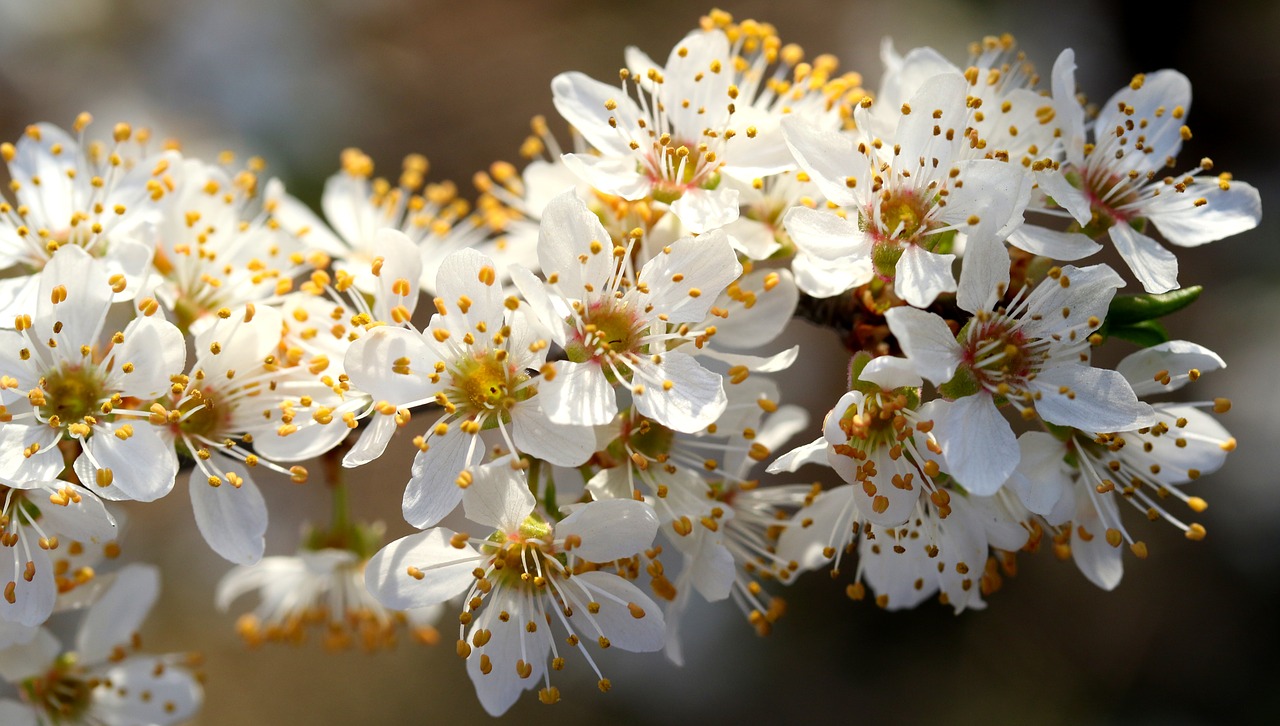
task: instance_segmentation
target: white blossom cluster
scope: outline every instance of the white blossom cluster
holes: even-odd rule
[[[1206,508],[1182,487],[1219,467],[1236,442],[1211,414],[1229,409],[1226,399],[1172,402],[1165,395],[1226,364],[1202,345],[1170,339],[1157,319],[1194,301],[1200,288],[1180,288],[1174,247],[1199,246],[1255,227],[1261,215],[1257,190],[1202,162],[1178,171],[1192,92],[1174,69],[1142,74],[1094,110],[1077,95],[1072,51],[1060,53],[1046,86],[1008,37],[984,39],[960,65],[925,47],[901,55],[886,42],[878,91],[828,57],[780,43],[773,26],[714,11],[660,62],[630,47],[617,84],[570,72],[553,79],[551,101],[573,131],[568,153],[537,118],[523,170],[501,162],[475,179],[482,196],[471,204],[449,183],[426,183],[427,160],[410,155],[397,179],[376,178],[370,158],[348,149],[314,213],[253,161],[202,162],[121,123],[106,142],[91,139],[87,114],[69,132],[41,123],[0,149],[12,177],[10,200],[0,204],[0,379],[0,675],[17,686],[19,700],[0,702],[6,723],[178,723],[199,707],[201,691],[180,656],[134,657],[124,646],[156,596],[156,572],[136,565],[95,577],[94,567],[120,554],[115,501],[156,501],[183,477],[200,534],[234,569],[219,587],[220,608],[251,591],[261,600],[237,625],[248,642],[300,641],[316,627],[330,646],[388,647],[402,630],[431,643],[442,611],[460,620],[456,643],[484,709],[499,716],[530,688],[547,704],[559,699],[554,672],[579,659],[610,689],[594,650],[661,651],[681,663],[680,621],[693,600],[732,601],[761,635],[784,613],[777,590],[807,570],[852,571],[848,595],[898,610],[935,596],[958,611],[983,606],[1016,553],[1049,545],[1103,589],[1120,582],[1123,544],[1141,559],[1147,547],[1121,520],[1126,504],[1199,540],[1206,532],[1173,507]],[[837,330],[850,352],[848,387],[819,426],[802,408],[782,403],[774,373],[801,374],[797,351],[774,343],[797,315]],[[385,544],[378,526],[350,519],[343,470],[358,478],[402,429],[418,450],[402,479],[402,515],[419,532]],[[306,533],[296,555],[263,557],[268,516],[258,479],[304,482],[318,464],[335,504],[333,520]],[[88,607],[75,651],[63,652],[42,625],[54,612]],[[828,490],[788,475],[807,463],[831,468],[844,483]],[[1138,344],[1114,369],[1092,365],[1095,347]],[[1129,268],[1119,272],[1091,258],[1110,243]],[[378,482],[360,482],[363,496],[391,495]]]

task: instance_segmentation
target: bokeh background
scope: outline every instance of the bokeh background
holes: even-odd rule
[[[844,582],[813,575],[787,594],[790,610],[768,639],[757,638],[729,604],[697,609],[687,627],[686,667],[674,668],[659,655],[604,654],[614,691],[601,695],[586,664],[572,660],[558,682],[565,699],[549,711],[529,693],[506,719],[553,719],[562,724],[856,720],[863,723],[1189,723],[1272,722],[1279,712],[1280,582],[1280,324],[1280,228],[1270,204],[1280,196],[1280,2],[1126,4],[1081,0],[1068,4],[988,0],[792,1],[722,3],[735,16],[769,21],[811,55],[833,53],[876,88],[880,38],[891,35],[900,50],[929,44],[961,63],[969,40],[1008,31],[1046,73],[1060,48],[1075,48],[1081,88],[1100,102],[1137,72],[1175,66],[1191,78],[1195,93],[1184,163],[1188,169],[1203,155],[1261,189],[1266,215],[1260,228],[1234,239],[1181,253],[1182,282],[1209,287],[1199,304],[1169,321],[1173,333],[1219,350],[1231,367],[1198,383],[1199,397],[1230,396],[1236,405],[1224,420],[1241,444],[1224,469],[1195,488],[1212,506],[1200,519],[1210,533],[1203,543],[1186,542],[1172,527],[1130,521],[1152,552],[1145,563],[1126,557],[1126,579],[1114,593],[1101,592],[1047,552],[1020,558],[1020,572],[980,611],[957,616],[933,602],[909,613],[889,613],[844,598]],[[262,156],[295,193],[312,202],[346,146],[359,146],[391,174],[409,151],[431,158],[430,180],[454,179],[468,193],[471,175],[497,159],[513,160],[534,114],[555,118],[548,82],[565,69],[612,79],[630,43],[661,59],[710,7],[686,2],[414,2],[410,0],[0,0],[0,138],[15,140],[27,123],[43,120],[67,126],[81,109],[91,111],[105,130],[122,119],[179,139],[197,156],[225,149]],[[164,594],[143,635],[153,651],[198,650],[205,655],[206,701],[199,725],[484,722],[446,625],[441,648],[404,644],[395,652],[328,654],[317,644],[247,650],[233,634],[235,615],[213,608],[213,587],[229,567],[202,544],[182,484],[164,501],[132,509],[125,554],[163,567]],[[806,344],[797,368],[784,377],[789,399],[821,416],[843,390],[841,347],[820,331],[798,322],[793,338]],[[392,537],[407,533],[398,505],[411,451],[401,440],[380,469],[361,469],[353,482],[356,514],[386,520]],[[303,487],[263,479],[273,520],[267,553],[290,554],[305,520],[323,520],[328,502],[319,480]]]

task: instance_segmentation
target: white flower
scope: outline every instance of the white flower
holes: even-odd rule
[[[1074,97],[1073,62],[1069,56],[1054,69],[1054,96],[1059,113],[1071,119],[1061,182],[1049,185],[1042,174],[1038,179],[1043,190],[1082,226],[1099,234],[1104,230],[1146,291],[1158,294],[1177,288],[1177,258],[1144,232],[1146,220],[1152,222],[1168,243],[1183,247],[1198,246],[1255,228],[1261,217],[1260,196],[1253,186],[1233,179],[1230,174],[1204,175],[1214,167],[1207,157],[1192,171],[1176,175],[1163,171],[1174,166],[1183,142],[1192,136],[1184,121],[1191,101],[1191,85],[1185,76],[1173,69],[1138,75],[1103,104],[1093,125],[1093,142],[1085,142],[1085,111]]]
[[[1019,451],[1013,430],[998,408],[1011,404],[1023,417],[1091,431],[1121,430],[1151,424],[1152,408],[1138,400],[1129,384],[1120,373],[1089,366],[1090,336],[1098,327],[1121,280],[1107,265],[1080,269],[1072,267],[1056,268],[1035,289],[1023,289],[1006,305],[996,304],[1002,290],[972,291],[968,300],[987,300],[976,307],[961,306],[975,315],[956,336],[939,316],[909,307],[892,308],[886,315],[891,330],[918,373],[935,384],[951,400],[935,402],[935,434],[947,463],[947,471],[968,491],[985,497],[999,490],[1019,462]]]
[[[845,290],[869,282],[875,274],[894,283],[895,292],[914,307],[926,307],[940,294],[957,290],[952,268],[955,233],[964,235],[965,261],[961,276],[1000,281],[1008,279],[1008,255],[1002,243],[1021,224],[1032,182],[1019,166],[993,159],[971,159],[962,152],[966,145],[980,142],[969,126],[968,81],[959,74],[943,74],[927,80],[902,108],[893,136],[883,139],[862,133],[853,136],[822,128],[795,114],[782,121],[785,138],[800,164],[832,204],[847,208],[857,216],[852,219],[803,207],[793,208],[784,219],[785,228],[799,249],[818,258],[844,264],[859,273],[845,281]],[[868,110],[860,105],[854,119],[862,119]]]
[[[861,517],[878,525],[891,527],[903,524],[913,515],[922,496],[932,497],[939,506],[945,507],[949,495],[933,481],[942,470],[941,451],[932,433],[934,426],[932,406],[920,407],[920,378],[900,359],[883,357],[867,362],[865,355],[857,359],[864,367],[855,366],[855,388],[842,396],[825,420],[822,437],[783,456],[770,465],[769,472],[794,471],[804,464],[824,459],[846,482],[854,485],[851,496]]]
[[[694,329],[690,326],[706,319],[718,294],[740,276],[742,269],[722,231],[676,241],[649,260],[633,279],[630,273],[629,247],[614,247],[607,233],[586,206],[569,193],[555,199],[544,213],[539,250],[545,285],[526,271],[513,270],[513,278],[531,307],[549,329],[552,340],[566,349],[570,360],[558,362],[539,385],[542,408],[553,423],[606,424],[619,412],[614,383],[628,382],[635,408],[642,414],[678,431],[692,432],[704,428],[724,411],[725,397],[720,377],[702,366],[681,345],[693,342],[699,349],[714,333],[714,328]]]
[[[158,277],[153,295],[169,310],[180,327],[197,335],[214,322],[217,313],[246,304],[270,300],[292,289],[293,280],[307,265],[324,266],[328,257],[306,249],[301,239],[283,229],[263,211],[255,210],[259,184],[256,172],[245,170],[232,176],[226,169],[188,158],[173,166],[174,188],[162,203],[163,216],[154,228],[155,254],[152,268]]]
[[[77,246],[66,245],[55,253],[41,276],[35,315],[19,315],[17,331],[0,331],[0,362],[6,373],[0,384],[0,395],[6,403],[4,436],[19,446],[0,455],[0,475],[19,481],[46,481],[60,474],[58,442],[65,438],[76,442],[81,453],[74,463],[77,475],[105,498],[150,501],[165,495],[172,487],[179,463],[145,410],[129,410],[127,400],[151,401],[169,389],[170,378],[183,368],[186,352],[181,332],[157,316],[154,301],[142,303],[144,315],[134,319],[120,332],[102,335],[113,290],[105,265]]]
[[[1053,528],[1056,545],[1068,548],[1079,569],[1097,586],[1110,590],[1119,583],[1123,569],[1120,546],[1125,542],[1140,559],[1148,554],[1145,543],[1133,537],[1121,520],[1117,502],[1126,501],[1152,520],[1162,519],[1174,525],[1193,541],[1206,536],[1202,524],[1185,522],[1166,508],[1165,501],[1177,499],[1197,514],[1208,508],[1205,500],[1185,494],[1180,487],[1220,468],[1237,442],[1204,408],[1223,413],[1231,406],[1224,398],[1199,403],[1154,403],[1155,419],[1153,425],[1112,433],[1075,431],[1064,441],[1044,433],[1030,432],[1020,438],[1024,459],[1012,481],[1021,499]],[[1136,352],[1125,358],[1116,369],[1131,383],[1136,394],[1147,396],[1174,391],[1225,364],[1215,353],[1197,344],[1175,340]]]
[[[97,497],[85,488],[62,481],[16,482],[0,477],[0,583],[5,588],[0,603],[0,620],[33,627],[43,623],[54,609],[58,592],[70,590],[80,584],[78,568],[60,572],[57,565],[73,542],[104,544],[116,536],[116,522]]]
[[[372,159],[353,147],[342,152],[342,170],[327,180],[321,202],[327,224],[303,204],[285,193],[282,184],[273,179],[267,190],[268,208],[284,228],[300,236],[312,249],[321,251],[336,259],[335,266],[353,276],[357,290],[373,292],[377,281],[370,273],[370,265],[380,253],[376,242],[380,231],[389,228],[401,231],[418,247],[422,262],[421,286],[430,291],[442,260],[456,250],[478,246],[496,252],[486,242],[493,232],[482,215],[472,213],[469,203],[458,197],[456,187],[450,182],[423,185],[428,166],[427,158],[416,154],[406,157],[397,186],[384,179],[371,179],[374,168]]]
[[[349,648],[353,643],[368,651],[394,646],[398,628],[405,624],[414,638],[423,643],[434,644],[439,636],[433,625],[443,608],[439,605],[411,611],[391,611],[381,605],[366,589],[364,575],[367,560],[347,549],[300,550],[296,555],[267,557],[253,565],[236,567],[219,581],[215,598],[218,607],[225,611],[234,600],[249,592],[259,592],[259,602],[252,612],[240,616],[236,626],[239,634],[253,647],[267,641],[301,644],[309,627],[322,630],[325,647],[335,650]]]
[[[158,216],[157,203],[169,190],[168,173],[177,156],[172,152],[149,155],[145,147],[150,134],[141,129],[136,133],[126,124],[115,125],[112,143],[85,142],[84,132],[92,117],[81,113],[74,124],[75,137],[54,126],[45,123],[29,126],[17,144],[0,144],[0,156],[8,163],[15,206],[0,200],[0,268],[13,271],[0,282],[0,323],[8,327],[16,314],[29,313],[35,305],[40,276],[55,250],[63,246],[76,246],[103,260],[114,287],[114,300],[130,300],[139,293],[153,254],[147,230]]]
[[[277,452],[278,438],[293,434],[303,425],[326,425],[318,420],[304,418],[296,423],[287,402],[310,391],[319,397],[329,391],[306,370],[287,367],[277,358],[282,330],[281,314],[273,308],[248,306],[218,319],[195,339],[197,355],[189,374],[175,376],[166,401],[152,404],[153,419],[163,423],[167,450],[171,453],[177,447],[194,459],[189,486],[196,522],[207,543],[222,557],[239,564],[252,564],[262,556],[267,518],[266,504],[250,472],[259,466],[281,473],[299,484],[307,479],[307,470],[299,465],[286,469],[271,460],[299,453],[286,445]],[[250,453],[241,445],[253,443],[256,453]]]
[[[567,166],[597,189],[632,201],[649,197],[670,206],[671,211],[691,232],[700,233],[720,227],[738,217],[738,192],[719,185],[722,173],[746,181],[786,170],[793,164],[778,145],[761,136],[755,121],[768,115],[739,109],[734,101],[740,93],[733,80],[734,61],[726,35],[719,31],[693,31],[673,49],[664,68],[634,51],[628,57],[647,67],[624,70],[621,89],[590,79],[581,73],[563,73],[552,80],[555,107],[594,148],[597,154],[567,154],[564,158]],[[637,99],[632,99],[627,83],[634,81]]]
[[[516,701],[523,690],[543,684],[539,697],[548,704],[559,700],[559,690],[551,685],[550,672],[564,666],[553,628],[567,631],[569,644],[583,654],[607,691],[610,685],[581,641],[588,641],[633,652],[657,651],[663,647],[664,627],[661,610],[634,585],[616,574],[581,563],[606,563],[635,556],[651,544],[659,523],[649,506],[629,499],[587,503],[559,522],[551,522],[537,512],[523,475],[502,464],[480,469],[463,497],[467,518],[493,532],[479,538],[438,528],[397,540],[375,555],[365,572],[369,589],[387,607],[397,609],[427,607],[464,594],[458,651],[464,658],[483,707],[492,715],[501,715]]]
[[[540,379],[530,375],[545,366],[547,344],[513,297],[504,298],[493,261],[476,251],[461,250],[449,256],[440,267],[435,303],[438,313],[424,332],[384,326],[376,328],[351,346],[344,364],[355,388],[368,392],[375,402],[373,433],[364,435],[345,461],[349,467],[371,459],[383,451],[394,429],[393,418],[408,407],[436,401],[445,409],[417,442],[419,450],[404,497],[403,510],[407,520],[419,528],[432,526],[456,506],[471,468],[479,463],[487,448],[479,434],[486,429],[496,429],[507,451],[519,457],[525,454],[563,466],[582,465],[594,450],[594,436],[588,427],[550,420],[541,407]]]
[[[118,573],[112,585],[84,616],[73,651],[64,651],[52,633],[42,628],[31,641],[0,651],[0,677],[19,688],[21,701],[0,700],[0,720],[13,726],[90,725],[123,726],[143,724],[162,726],[188,721],[201,706],[202,692],[195,675],[188,670],[183,655],[150,656],[132,653],[136,633],[158,596],[159,580],[156,568],[132,564]]]

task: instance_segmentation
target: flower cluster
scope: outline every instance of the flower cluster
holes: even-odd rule
[[[1189,402],[1163,397],[1225,364],[1203,345],[1170,339],[1157,319],[1194,302],[1200,288],[1179,288],[1172,246],[1198,246],[1254,227],[1261,217],[1257,190],[1202,161],[1189,172],[1173,171],[1188,131],[1189,82],[1173,69],[1138,75],[1094,112],[1077,97],[1072,51],[1059,55],[1046,88],[1009,36],[982,40],[960,65],[925,47],[900,55],[886,42],[877,92],[827,54],[810,59],[769,25],[713,11],[660,62],[630,47],[616,85],[571,72],[553,79],[550,100],[573,130],[569,153],[537,118],[524,169],[500,162],[475,178],[481,196],[472,204],[450,183],[427,183],[427,159],[411,154],[396,180],[377,178],[368,156],[349,148],[314,213],[256,161],[204,163],[121,123],[106,143],[87,140],[87,114],[68,132],[42,124],[0,149],[14,179],[0,218],[0,308],[0,502],[3,672],[22,700],[0,706],[23,723],[178,722],[199,704],[199,688],[172,656],[135,661],[112,649],[140,622],[156,591],[155,572],[126,566],[108,587],[92,566],[119,554],[117,501],[149,502],[169,494],[184,469],[196,525],[212,550],[235,565],[217,592],[220,608],[253,591],[261,601],[237,626],[248,643],[300,642],[317,629],[329,647],[387,648],[404,632],[432,644],[441,612],[458,613],[457,647],[485,710],[498,716],[531,688],[548,704],[561,698],[553,674],[580,657],[608,691],[595,648],[664,652],[682,662],[681,625],[693,600],[732,601],[755,632],[767,635],[786,609],[777,591],[808,570],[853,571],[847,594],[898,610],[935,596],[957,610],[982,607],[1020,552],[1051,546],[1104,589],[1119,583],[1124,543],[1140,559],[1148,550],[1119,514],[1125,503],[1200,540],[1206,529],[1183,518],[1207,506],[1181,487],[1219,467],[1236,442],[1211,414],[1228,411],[1226,399]],[[849,350],[848,385],[821,425],[782,399],[774,373],[799,371],[799,350],[775,342],[796,316],[838,331]],[[384,544],[381,525],[351,518],[346,478],[382,456],[401,432],[417,447],[413,462],[392,489],[414,534]],[[334,506],[332,520],[307,530],[294,556],[264,556],[268,514],[259,486],[305,482],[318,464]],[[94,601],[73,656],[39,628],[52,613]],[[1139,346],[1113,368],[1093,364],[1093,350],[1121,340]],[[810,463],[833,470],[834,488],[777,475]],[[1141,293],[1119,294],[1131,282],[1092,256],[1113,243]],[[128,700],[145,677],[151,700]]]

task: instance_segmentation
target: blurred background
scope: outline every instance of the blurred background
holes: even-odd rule
[[[1045,74],[1062,47],[1075,48],[1080,88],[1099,103],[1138,72],[1174,66],[1189,76],[1196,92],[1182,165],[1190,169],[1202,155],[1260,189],[1267,212],[1255,231],[1180,254],[1182,283],[1208,286],[1199,303],[1168,321],[1172,333],[1216,349],[1231,367],[1196,384],[1197,397],[1228,396],[1236,405],[1222,420],[1241,444],[1224,469],[1192,489],[1212,505],[1200,518],[1210,537],[1194,544],[1168,526],[1128,520],[1152,554],[1144,563],[1127,556],[1125,582],[1112,594],[1100,591],[1047,551],[1019,558],[1020,573],[989,599],[988,611],[957,615],[934,602],[907,613],[888,613],[844,598],[845,582],[812,575],[786,594],[790,609],[769,638],[759,639],[728,603],[697,608],[685,630],[687,665],[677,669],[658,655],[606,654],[602,661],[615,689],[600,695],[586,663],[572,660],[557,682],[564,700],[550,711],[528,693],[506,719],[550,718],[564,724],[856,720],[866,723],[1179,723],[1272,722],[1280,708],[1275,652],[1280,645],[1280,434],[1279,243],[1274,203],[1280,187],[1280,2],[1126,4],[1083,0],[1068,4],[987,0],[793,1],[724,3],[723,10],[775,24],[784,42],[800,43],[810,56],[832,52],[876,89],[880,38],[891,35],[900,51],[928,44],[962,64],[969,40],[1010,31]],[[408,0],[39,0],[0,0],[0,139],[15,140],[28,122],[47,121],[66,127],[82,109],[94,113],[101,134],[118,120],[149,126],[199,156],[225,149],[262,157],[293,192],[314,204],[343,147],[359,146],[392,175],[407,152],[423,152],[431,160],[430,180],[454,179],[467,195],[472,174],[498,159],[514,161],[532,115],[546,114],[563,140],[548,86],[558,72],[577,69],[599,79],[613,79],[629,43],[661,60],[710,7],[684,2],[412,2]],[[132,509],[124,556],[161,565],[165,592],[143,635],[151,651],[199,650],[205,655],[206,703],[197,723],[209,725],[482,722],[487,719],[455,654],[450,626],[435,649],[406,642],[391,653],[326,653],[319,643],[248,650],[234,634],[235,614],[213,608],[213,587],[230,566],[208,550],[195,528],[182,484],[164,501]],[[805,342],[783,399],[805,405],[818,421],[843,390],[843,352],[824,332],[797,322],[792,342]],[[405,436],[377,468],[352,477],[356,515],[387,521],[390,539],[408,533],[398,505],[412,450]],[[318,479],[304,487],[262,478],[271,511],[268,554],[292,554],[303,522],[323,519],[329,503]]]

